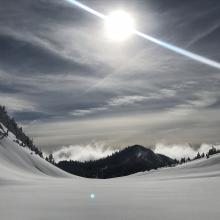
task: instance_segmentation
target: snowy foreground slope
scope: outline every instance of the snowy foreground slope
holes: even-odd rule
[[[15,142],[16,138],[13,134],[9,132],[8,137],[0,138],[0,185],[17,183],[25,181],[30,181],[45,176],[64,177],[71,176],[47,162],[31,151],[27,148],[22,147],[17,143]],[[2,124],[0,126],[4,128],[3,132],[7,130]],[[2,128],[0,131],[1,132]]]
[[[216,155],[208,159],[203,159],[195,161],[173,168],[166,168],[155,171],[140,173],[127,177],[103,180],[86,179],[72,176],[58,169],[45,161],[38,156],[34,155],[28,150],[20,146],[13,142],[13,135],[11,134],[0,141],[0,219],[3,220],[66,220],[122,220],[140,220],[146,219],[153,220],[167,219],[172,220],[189,220],[203,219],[216,220],[220,219],[220,155]],[[95,198],[89,196],[94,192]]]

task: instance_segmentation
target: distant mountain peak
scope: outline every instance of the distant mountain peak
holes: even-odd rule
[[[73,174],[85,177],[94,178],[110,178],[129,175],[138,172],[145,171],[171,165],[175,163],[174,160],[164,155],[156,154],[150,149],[144,147],[140,145],[134,145],[128,147],[105,158],[100,159],[95,161],[82,162],[74,161],[61,161],[56,165],[64,170]]]

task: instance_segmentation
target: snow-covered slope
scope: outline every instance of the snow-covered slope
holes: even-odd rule
[[[69,175],[60,170],[43,160],[38,156],[34,155],[28,150],[20,146],[13,142],[14,137],[10,134],[8,138],[3,138],[0,142],[0,220],[67,220],[71,219],[78,220],[117,220],[121,219],[132,220],[140,220],[144,219],[155,220],[165,219],[174,220],[218,220],[220,216],[220,154],[207,159],[202,159],[172,168],[165,168],[155,171],[139,173],[134,175],[120,178],[101,180],[78,178]]]
[[[21,146],[15,142],[16,138],[10,131],[7,137],[1,137],[0,142],[0,185],[6,183],[17,181],[25,181],[23,180],[29,181],[34,178],[38,178],[43,176],[66,177],[71,176],[63,171],[57,168],[43,159],[27,148]],[[4,133],[7,129],[1,124],[0,133]]]
[[[134,174],[134,176],[146,176],[151,179],[151,178],[156,179],[154,178],[165,179],[173,178],[171,179],[190,178],[195,178],[216,177],[220,177],[220,154],[215,154],[217,155],[213,155],[208,159],[204,158],[189,162],[186,163],[172,168],[162,168],[158,170],[152,170],[148,172],[145,172]]]

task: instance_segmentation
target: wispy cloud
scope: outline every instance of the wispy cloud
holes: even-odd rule
[[[121,106],[132,105],[132,104],[141,102],[147,99],[149,97],[139,96],[118,96],[118,97],[110,99],[107,103],[100,107],[85,109],[79,109],[75,110],[70,113],[73,116],[84,116],[89,114],[93,114],[97,112],[104,111],[106,111],[113,107]]]
[[[211,26],[202,32],[201,32],[196,36],[189,42],[188,43],[187,47],[189,47],[196,43],[200,42],[199,41],[203,39],[207,36],[211,34],[219,28],[220,28],[220,22],[218,21],[219,22]]]
[[[28,101],[27,100],[19,99],[18,97],[14,97],[10,96],[7,94],[4,95],[6,96],[0,96],[0,104],[6,106],[10,111],[11,112],[31,111],[35,111],[37,108],[36,109],[36,104]]]
[[[157,100],[169,97],[171,97],[175,96],[176,92],[175,90],[167,89],[162,89],[157,93],[150,93],[149,95],[145,96],[135,95],[123,96],[119,96],[112,98],[106,102],[106,103],[99,107],[90,108],[86,109],[79,109],[75,110],[70,113],[73,116],[83,116],[96,113],[98,112],[107,111],[114,108],[122,106],[127,106],[136,104],[140,104],[148,100]]]
[[[174,114],[181,115],[188,115],[199,110],[201,110],[209,107],[216,103],[220,98],[220,94],[211,92],[203,91],[203,92],[192,94],[192,95],[191,99],[187,100],[185,100],[183,104],[179,104],[169,110]]]
[[[112,99],[108,102],[108,106],[117,106],[128,105],[136,103],[141,102],[147,99],[147,97],[143,96],[120,96]]]
[[[107,106],[105,107],[100,107],[94,108],[84,109],[74,110],[74,111],[70,113],[70,115],[75,116],[80,116],[78,117],[84,116],[90,114],[96,113],[96,112],[108,110]]]

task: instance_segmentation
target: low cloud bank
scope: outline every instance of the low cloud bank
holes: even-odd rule
[[[197,149],[194,148],[188,144],[176,145],[175,144],[171,145],[164,144],[160,143],[157,143],[155,147],[155,153],[158,153],[163,154],[172,158],[180,159],[180,158],[184,157],[188,157],[192,158],[195,157],[198,152],[201,154],[202,153],[207,153],[209,150],[213,145],[207,144],[201,144],[199,148]],[[215,148],[220,149],[220,145],[214,145]]]
[[[64,146],[60,149],[54,152],[52,152],[56,162],[58,162],[64,160],[84,161],[95,160],[106,157],[114,153],[120,149],[114,149],[110,147],[106,147],[106,143],[95,142],[90,144],[84,145],[76,145]],[[172,158],[180,159],[183,157],[188,157],[192,158],[196,156],[199,151],[200,155],[202,153],[207,153],[209,150],[213,145],[209,144],[202,144],[197,148],[193,147],[188,144],[167,144],[157,143],[154,149],[154,152],[157,153],[163,154]],[[220,150],[220,145],[215,145],[213,146]]]
[[[103,143],[91,143],[93,144],[83,145],[76,145],[64,146],[59,150],[53,153],[56,163],[57,162],[64,160],[84,161],[95,160],[106,157],[112,154],[118,150],[116,150],[111,148],[107,148]]]

